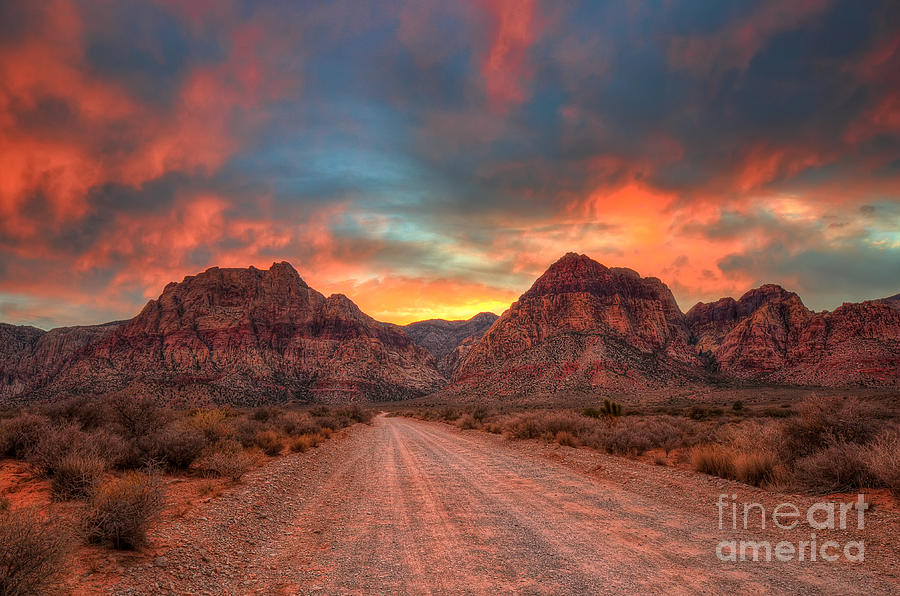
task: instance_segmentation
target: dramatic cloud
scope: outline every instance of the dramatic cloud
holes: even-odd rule
[[[780,282],[819,309],[900,292],[900,4],[886,0],[723,1],[714,3],[545,1],[540,0],[265,2],[49,0],[0,4],[0,320],[48,327],[130,317],[169,282],[215,265],[268,267],[273,261],[290,260],[310,284],[325,293],[344,292],[375,317],[400,323],[427,317],[467,317],[483,310],[501,311],[561,254],[573,250],[665,280],[685,310],[697,300],[739,294],[758,283]]]

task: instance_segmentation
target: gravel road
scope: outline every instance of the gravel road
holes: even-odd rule
[[[719,531],[713,496],[723,491],[755,498],[762,492],[724,481],[566,447],[564,453],[598,462],[592,470],[578,469],[562,456],[547,457],[549,447],[516,444],[476,431],[464,432],[440,424],[379,416],[371,426],[357,425],[313,452],[283,457],[245,477],[244,483],[164,530],[169,548],[151,563],[127,568],[112,593],[306,594],[345,593],[445,594],[514,592],[535,594],[648,592],[691,593],[898,593],[896,543],[884,539],[886,522],[894,533],[897,515],[881,513],[862,535],[835,535],[839,541],[875,537],[876,549],[865,563],[719,562],[715,545],[724,538],[800,540],[810,532]]]

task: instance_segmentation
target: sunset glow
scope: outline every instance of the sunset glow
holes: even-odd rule
[[[501,0],[386,2],[106,2],[90,0],[51,0],[0,4],[0,321],[46,328],[129,318],[167,284],[212,266],[268,268],[273,261],[290,261],[308,284],[325,294],[344,293],[375,319],[399,323],[436,317],[465,319],[483,310],[502,312],[547,266],[569,250],[661,279],[671,287],[682,309],[769,282],[783,284],[816,309],[900,293],[900,8],[896,2],[783,1],[692,3]]]

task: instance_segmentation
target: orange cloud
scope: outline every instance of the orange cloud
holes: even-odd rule
[[[488,97],[495,110],[501,110],[510,104],[520,103],[526,99],[525,87],[531,75],[530,65],[527,60],[527,52],[538,36],[538,19],[535,0],[485,0],[481,3],[490,20],[491,36],[490,47],[483,59],[481,69]]]

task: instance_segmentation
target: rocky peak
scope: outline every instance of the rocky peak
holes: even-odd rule
[[[439,370],[446,375],[453,372],[453,368],[460,360],[458,355],[450,360],[446,360],[447,356],[455,351],[465,340],[473,338],[477,341],[498,318],[494,313],[482,312],[467,320],[455,320],[433,319],[411,323],[401,328],[418,344],[431,352],[439,362]]]
[[[465,354],[454,377],[457,381],[468,379],[490,380],[504,386],[511,383],[523,387],[531,383],[533,387],[573,384],[582,388],[640,386],[651,377],[650,370],[675,370],[683,364],[694,366],[696,358],[687,344],[688,334],[683,315],[668,288],[657,278],[643,278],[632,269],[608,268],[584,255],[568,253],[555,263],[495,322],[478,343]],[[525,381],[512,370],[531,370],[538,377]],[[665,379],[664,373],[655,382]]]
[[[602,290],[605,283],[609,280],[611,270],[585,255],[569,252],[550,266],[521,298],[545,295],[569,293],[574,292],[586,292],[595,293]]]

